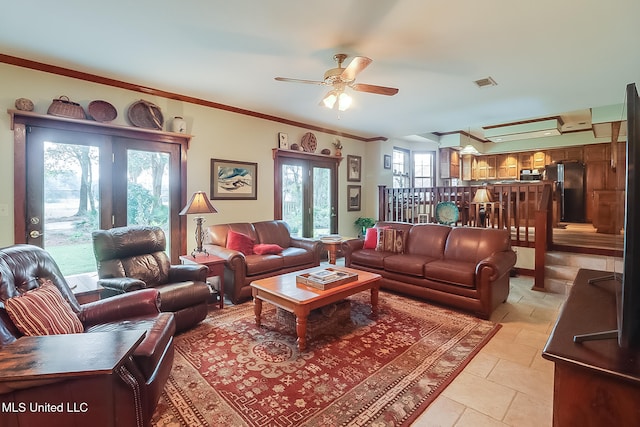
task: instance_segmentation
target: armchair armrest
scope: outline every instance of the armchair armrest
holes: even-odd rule
[[[210,244],[202,246],[207,250],[209,254],[217,256],[225,260],[225,267],[231,270],[235,270],[242,267],[243,268],[246,264],[246,260],[244,254],[238,251],[230,249],[217,245]]]
[[[121,294],[110,298],[104,299],[81,305],[81,310],[78,316],[85,327],[100,323],[104,323],[129,318],[159,313],[159,292],[153,288],[148,288],[136,292]]]
[[[129,292],[144,289],[148,287],[145,282],[134,278],[126,277],[119,277],[117,278],[104,278],[98,280],[98,285],[103,287],[103,288],[115,290],[121,292]]]
[[[171,265],[169,269],[169,281],[173,282],[196,281],[205,282],[208,273],[208,269],[205,265],[195,264],[185,264],[183,265]]]
[[[517,258],[516,253],[511,249],[509,250],[497,252],[482,260],[476,265],[476,275],[480,274],[480,271],[485,267],[490,268],[492,272],[488,279],[492,281],[506,273],[515,265]]]
[[[292,247],[296,247],[304,249],[311,252],[317,251],[321,250],[321,242],[316,239],[297,237],[290,237],[290,244]]]

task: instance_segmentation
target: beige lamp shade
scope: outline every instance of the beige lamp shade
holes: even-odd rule
[[[192,196],[190,200],[187,204],[179,213],[179,215],[197,214],[212,213],[217,213],[217,211],[211,204],[207,195],[204,191],[196,191]]]
[[[476,192],[474,196],[473,201],[475,203],[485,203],[492,202],[492,200],[491,193],[485,188],[479,188]]]

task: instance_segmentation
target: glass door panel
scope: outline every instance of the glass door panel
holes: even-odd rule
[[[282,219],[289,225],[292,236],[303,237],[304,210],[303,179],[305,168],[300,164],[283,164],[281,169],[282,175]]]
[[[99,142],[92,137],[74,132],[48,132],[40,128],[31,128],[29,149],[27,155],[30,174],[27,174],[27,243],[42,247],[51,253],[65,276],[96,271],[96,264],[93,255],[91,232],[99,227],[100,218],[99,163],[100,153]]]
[[[331,189],[333,188],[331,184],[331,169],[324,167],[313,167],[313,179],[312,184],[313,200],[312,205],[313,219],[312,230],[313,228],[312,238],[318,238],[324,235],[331,234],[332,226],[332,222],[336,216],[334,207],[332,205]]]

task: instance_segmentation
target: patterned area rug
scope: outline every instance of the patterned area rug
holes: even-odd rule
[[[307,351],[299,353],[293,336],[277,321],[276,310],[268,303],[263,304],[262,327],[256,327],[252,303],[211,311],[207,319],[197,327],[176,337],[176,356],[172,372],[152,421],[153,426],[390,426],[409,425],[451,381],[500,327],[488,321],[381,291],[379,318],[371,320],[368,292],[351,297],[351,322],[309,337]]]

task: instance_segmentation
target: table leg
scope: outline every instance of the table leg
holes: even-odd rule
[[[328,253],[329,263],[335,265],[336,263],[336,251],[333,246],[330,246],[328,250]]]
[[[299,351],[302,352],[306,349],[306,339],[307,319],[308,313],[303,314],[296,316],[296,324],[297,342]]]
[[[261,318],[262,304],[262,300],[254,296],[254,311],[255,315],[256,325],[259,326],[261,325]]]
[[[378,318],[379,310],[378,306],[379,298],[379,288],[377,287],[372,287],[371,290],[371,299],[372,317],[376,318],[377,316]]]

